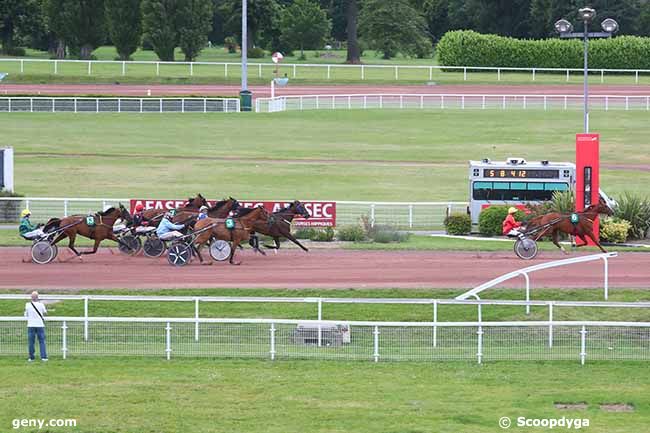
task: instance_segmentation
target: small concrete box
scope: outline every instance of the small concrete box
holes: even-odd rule
[[[293,334],[294,343],[304,345],[318,345],[319,329],[319,325],[310,323],[308,324],[298,324]],[[324,324],[320,326],[321,332],[321,346],[341,346],[344,342],[344,336],[340,327],[332,324]]]

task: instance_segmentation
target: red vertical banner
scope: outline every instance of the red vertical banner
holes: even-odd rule
[[[599,203],[599,134],[576,134],[576,211],[581,211],[592,204]],[[594,222],[594,234],[598,240],[599,235],[599,226],[597,217]],[[593,244],[590,239],[587,244],[591,245]]]

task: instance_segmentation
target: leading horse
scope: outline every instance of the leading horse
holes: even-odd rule
[[[530,231],[543,226],[548,225],[548,227],[536,233],[533,239],[536,241],[545,236],[550,235],[554,244],[567,255],[568,253],[559,242],[559,233],[563,233],[575,236],[583,242],[583,246],[587,244],[587,238],[591,239],[603,253],[607,252],[598,241],[594,233],[593,223],[598,214],[613,215],[612,209],[601,199],[597,204],[591,205],[586,208],[582,211],[571,214],[564,214],[553,212],[531,219],[526,225],[525,231]]]

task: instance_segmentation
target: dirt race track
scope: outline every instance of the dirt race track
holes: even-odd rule
[[[197,260],[182,268],[176,268],[168,264],[166,258],[127,257],[112,249],[103,249],[96,255],[85,256],[81,261],[62,248],[56,261],[46,265],[36,265],[28,261],[29,248],[1,248],[0,253],[0,288],[40,289],[85,288],[270,288],[471,288],[507,272],[534,264],[566,257],[558,253],[541,252],[536,260],[526,262],[518,259],[510,252],[499,253],[388,251],[357,251],[337,249],[319,249],[304,253],[298,250],[282,250],[277,254],[269,253],[265,258],[255,254],[249,249],[237,255],[244,262],[240,267],[216,262],[209,266],[200,266]],[[541,271],[531,275],[532,287],[577,288],[601,288],[603,284],[603,265],[600,261]],[[622,253],[619,257],[610,259],[610,287],[650,288],[650,253]],[[523,277],[512,281],[504,287],[523,287]]]

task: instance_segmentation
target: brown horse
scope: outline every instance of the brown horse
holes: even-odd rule
[[[95,254],[102,240],[109,239],[114,241],[123,246],[128,250],[132,249],[116,237],[113,231],[113,225],[118,218],[129,223],[131,222],[131,216],[127,209],[120,203],[118,208],[111,207],[105,211],[97,213],[93,215],[74,215],[66,217],[60,219],[56,218],[49,220],[43,230],[48,232],[61,227],[66,227],[61,233],[51,244],[56,244],[67,237],[70,241],[68,246],[78,257],[82,254]],[[94,246],[92,251],[88,251],[80,252],[75,249],[74,245],[77,234],[94,240]]]
[[[192,210],[198,212],[201,206],[208,206],[207,200],[199,193],[197,193],[197,196],[193,198],[190,197],[184,205],[179,207],[177,210],[179,212],[183,210]],[[168,209],[148,209],[143,212],[143,220],[149,224],[154,226],[158,224]]]
[[[212,218],[224,218],[228,217],[231,211],[236,211],[239,207],[239,202],[230,196],[229,198],[216,202],[214,206],[208,208],[208,216]],[[186,223],[194,217],[198,216],[199,210],[194,208],[185,206],[176,210],[176,214],[174,217],[172,222],[177,223]]]
[[[263,245],[267,248],[279,250],[280,246],[280,237],[285,237],[293,242],[306,252],[309,250],[301,244],[291,233],[291,222],[296,215],[300,215],[304,218],[309,218],[310,214],[299,200],[295,200],[288,206],[271,214],[265,222],[256,222],[253,226],[253,231],[251,240],[251,244],[254,248],[258,246],[255,233],[259,233],[273,238],[276,246]],[[239,209],[236,213],[237,216],[244,216],[252,210],[250,209]]]
[[[601,200],[598,204],[591,205],[580,212],[576,212],[578,219],[576,223],[571,222],[571,214],[562,214],[555,212],[549,213],[532,219],[527,223],[525,231],[530,232],[530,231],[548,224],[550,226],[534,234],[533,240],[537,241],[544,236],[550,235],[554,244],[566,254],[568,253],[559,242],[559,234],[560,232],[575,236],[582,240],[583,244],[587,244],[586,236],[598,246],[602,252],[606,252],[596,238],[593,232],[593,223],[596,217],[600,214],[613,215],[611,208],[606,203]]]
[[[194,229],[196,233],[204,229],[206,230],[198,234],[194,241],[193,247],[202,264],[203,260],[200,251],[203,245],[213,238],[231,242],[231,251],[228,263],[238,265],[242,262],[234,262],[234,255],[237,248],[241,243],[250,239],[250,233],[254,225],[259,221],[266,221],[269,216],[268,212],[261,206],[255,208],[246,215],[239,218],[233,218],[236,227],[230,229],[226,228],[226,219],[206,218],[201,220],[196,223]]]

